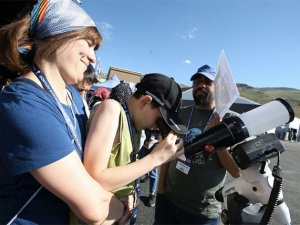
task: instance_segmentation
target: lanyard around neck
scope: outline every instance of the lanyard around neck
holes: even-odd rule
[[[81,144],[77,136],[75,128],[66,112],[65,111],[57,96],[54,91],[49,82],[45,76],[40,70],[37,66],[34,65],[32,69],[33,72],[40,81],[45,89],[46,90],[52,95],[55,100],[56,103],[65,120],[68,127],[72,135],[76,145],[78,149],[82,152],[82,149]],[[74,107],[78,114],[78,111],[75,105]]]
[[[132,151],[130,157],[132,162],[135,161],[136,161],[136,155],[134,141],[132,121],[130,116],[128,107],[125,101],[122,104],[122,106],[125,112],[127,120],[130,133],[130,135],[132,146]]]
[[[189,129],[193,115],[195,109],[195,105],[193,105],[193,107],[189,116],[187,124],[187,129]],[[208,123],[210,121],[215,111],[215,107],[212,111],[212,112],[208,120]],[[205,130],[207,126],[207,124],[206,124],[203,130]],[[187,134],[184,136],[187,137]]]
[[[137,161],[136,160],[136,154],[134,142],[133,134],[133,130],[132,121],[130,116],[128,107],[125,101],[122,104],[122,106],[125,112],[127,119],[129,129],[130,133],[131,140],[132,146],[132,151],[130,155],[131,162]],[[135,224],[135,222],[138,210],[137,207],[137,203],[138,199],[140,196],[140,188],[139,179],[136,179],[134,182],[134,188],[135,192],[133,206],[134,212],[131,216],[130,224]]]

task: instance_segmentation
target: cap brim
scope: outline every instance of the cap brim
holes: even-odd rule
[[[197,77],[202,75],[206,77],[212,81],[214,81],[216,77],[217,76],[212,76],[211,74],[204,72],[200,72],[202,73],[196,73],[189,79],[192,81],[196,79],[196,77]]]
[[[187,133],[188,131],[187,127],[186,127],[180,119],[177,113],[168,112],[167,110],[161,107],[159,107],[163,118],[164,120],[167,124],[175,133],[183,135]]]

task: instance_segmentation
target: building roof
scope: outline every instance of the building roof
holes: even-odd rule
[[[139,83],[141,79],[143,74],[138,72],[128,70],[115,67],[110,67],[108,73],[107,79],[108,79],[114,75],[117,75],[120,80],[123,80],[127,82],[135,83]]]

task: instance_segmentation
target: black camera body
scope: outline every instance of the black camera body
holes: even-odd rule
[[[259,136],[254,139],[239,144],[235,146],[232,150],[232,156],[239,167],[243,170],[249,167],[250,167],[256,163],[275,157],[278,153],[278,152],[281,153],[285,151],[284,147],[283,146],[277,137],[272,133],[268,133],[270,134],[265,134],[261,136]]]

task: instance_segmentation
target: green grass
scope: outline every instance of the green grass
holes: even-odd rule
[[[291,88],[282,87],[270,88],[266,87],[262,88],[257,88],[249,86],[245,84],[238,83],[237,86],[241,96],[256,102],[263,104],[267,103],[277,98],[281,98],[285,100],[290,104],[294,111],[296,117],[300,118],[300,90]],[[182,89],[185,90],[189,89],[190,87],[181,84]]]
[[[237,84],[238,89],[240,93],[240,96],[244,97],[259,103],[264,104],[277,98],[281,98],[285,100],[290,104],[293,109],[295,113],[295,116],[299,118],[300,116],[300,90],[296,89],[282,87],[274,88],[256,88],[249,86],[245,84]]]

